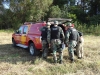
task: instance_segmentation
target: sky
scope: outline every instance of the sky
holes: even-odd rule
[[[81,4],[81,0],[75,0],[75,5],[77,5],[77,1],[80,5]]]
[[[2,3],[4,7],[4,8],[9,9],[10,1],[8,0],[9,1],[4,0]]]

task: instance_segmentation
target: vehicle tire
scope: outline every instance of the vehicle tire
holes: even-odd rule
[[[14,39],[12,39],[12,46],[15,47],[16,47],[16,43]]]
[[[30,43],[29,47],[29,51],[32,56],[38,55],[37,54],[37,52],[35,47],[33,43]]]

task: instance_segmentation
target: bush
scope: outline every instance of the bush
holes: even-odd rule
[[[48,15],[51,15],[49,16],[53,18],[57,17],[57,18],[61,17],[61,11],[59,7],[57,6],[52,6],[50,9],[49,13],[51,13]]]
[[[92,25],[84,24],[80,23],[76,21],[75,24],[76,29],[77,29],[85,34],[100,35],[100,25],[99,24],[95,25],[90,24]]]
[[[95,24],[93,25],[97,24],[100,24],[100,15],[95,15],[92,17],[90,17],[90,24]]]

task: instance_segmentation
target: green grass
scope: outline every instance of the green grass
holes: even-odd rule
[[[4,29],[0,30],[0,32],[2,32],[11,33],[15,31],[12,29]]]
[[[52,59],[52,55],[48,56],[48,59],[47,60],[43,60],[43,59],[37,56],[31,56],[27,50],[17,47],[16,48],[12,47],[12,43],[11,38],[12,32],[8,34],[7,32],[0,32],[1,36],[0,37],[0,74],[3,75],[100,75],[100,44],[99,46],[100,40],[100,36],[90,35],[84,35],[84,41],[85,39],[84,46],[84,59],[79,60],[75,55],[75,61],[74,63],[70,63],[70,60],[68,59],[69,55],[68,57],[68,52],[67,47],[64,51],[64,53],[63,64],[58,64],[60,63],[54,64]]]

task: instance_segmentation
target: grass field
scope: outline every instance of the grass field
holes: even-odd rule
[[[12,42],[11,37],[12,39],[12,34],[10,31],[9,33],[5,32],[0,32],[0,75],[100,75],[100,36],[86,35],[84,35],[85,42],[84,43],[84,59],[79,60],[79,58],[78,60],[76,56],[75,59],[75,63],[70,63],[69,59],[68,61],[68,56],[67,47],[64,51],[64,63],[62,64],[53,64],[52,56],[49,56],[47,60],[46,61],[42,59],[37,56],[35,57],[36,56],[31,56],[27,50],[26,49],[18,48],[20,47],[14,48],[12,46]]]

